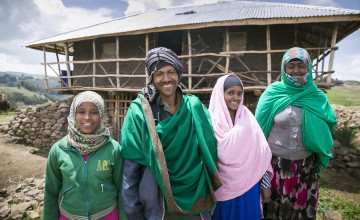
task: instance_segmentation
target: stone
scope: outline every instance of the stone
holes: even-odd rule
[[[0,209],[0,219],[5,219],[10,216],[11,210],[8,206],[6,206]]]
[[[337,154],[343,156],[347,155],[349,152],[349,148],[347,147],[342,147],[340,148],[335,151],[336,153]]]
[[[360,162],[358,161],[351,161],[353,162],[349,162],[345,164],[351,168],[356,168],[360,167]]]
[[[357,168],[348,168],[347,171],[354,177],[360,180],[360,170]]]
[[[40,219],[40,216],[38,212],[34,211],[27,211],[26,213],[29,218],[33,220],[37,220]]]
[[[324,213],[324,217],[325,216],[327,220],[342,220],[342,216],[341,213],[340,213],[336,211],[325,211]]]

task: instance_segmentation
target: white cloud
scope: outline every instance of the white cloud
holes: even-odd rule
[[[50,1],[46,0],[35,0],[35,3],[39,10],[41,15],[42,16],[38,19],[44,21],[40,24],[45,27],[54,27],[50,29],[55,29],[54,33],[58,34],[72,30],[75,30],[87,26],[111,20],[112,10],[107,8],[102,8],[94,10],[89,10],[84,8],[76,7],[72,7],[66,8],[63,4],[61,0],[54,0]]]
[[[340,7],[340,5],[334,0],[305,0],[306,4],[313,5],[323,6],[332,7]]]
[[[37,40],[74,30],[87,26],[111,20],[112,18],[113,9],[103,7],[93,10],[77,7],[65,7],[61,0],[40,0],[26,1],[12,0],[6,1],[0,0],[0,25],[2,29],[2,33],[0,36],[0,71],[19,71],[33,74],[44,73],[44,67],[39,63],[43,62],[43,55],[41,51],[25,48],[22,46],[28,43]],[[55,61],[55,57],[47,53],[50,62]]]
[[[125,15],[127,16],[154,10],[161,8],[166,8],[175,6],[186,5],[195,5],[206,4],[215,3],[219,0],[129,0],[127,1],[129,5],[126,11],[125,10]]]
[[[345,56],[340,58],[341,60],[340,62],[336,62],[334,65],[335,75],[334,73],[333,78],[335,78],[343,80],[355,80],[360,81],[360,68],[359,70],[360,62],[360,53],[356,53],[358,54],[353,54]],[[335,58],[336,60],[336,56],[335,54]]]

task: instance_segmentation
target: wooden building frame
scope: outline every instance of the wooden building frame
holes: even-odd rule
[[[62,93],[75,94],[85,90],[98,91],[106,100],[108,112],[115,130],[119,133],[128,107],[147,82],[147,75],[144,67],[147,51],[157,46],[168,46],[159,44],[159,36],[163,33],[170,33],[181,32],[181,51],[179,55],[184,65],[184,73],[180,84],[184,92],[198,95],[205,105],[209,100],[210,94],[217,78],[231,72],[236,74],[244,81],[245,99],[245,103],[252,111],[256,106],[258,97],[268,85],[278,80],[280,75],[280,63],[283,53],[292,46],[299,46],[308,50],[313,60],[313,71],[314,81],[319,87],[328,88],[332,87],[333,66],[338,42],[355,31],[360,27],[360,11],[355,11],[356,13],[348,15],[290,18],[250,19],[170,26],[120,33],[104,34],[100,36],[80,37],[58,41],[52,41],[29,44],[27,47],[43,51],[44,60],[42,64],[44,68],[46,88],[49,91],[58,91]],[[247,41],[253,40],[254,36],[259,38],[253,46],[240,50],[232,50],[232,36],[235,32],[247,33]],[[120,45],[126,39],[139,38],[137,47],[140,52],[131,57]],[[115,57],[108,58],[98,57],[99,49],[104,42],[113,44],[115,48]],[[90,53],[86,59],[78,59],[75,53],[77,45],[85,42]],[[214,42],[205,42],[205,37],[214,32],[218,33],[213,39],[221,39],[216,50],[212,49]],[[49,87],[48,80],[58,80],[65,86],[53,88]],[[56,53],[56,61],[48,61],[47,52]],[[261,68],[253,68],[258,66],[251,62],[258,59],[260,64]],[[124,72],[123,67],[130,63],[134,64]],[[76,73],[72,73],[77,66],[82,66]],[[64,55],[65,60],[60,61],[60,55]],[[111,72],[106,65],[113,65]],[[82,84],[85,80],[89,81],[86,85]],[[256,47],[256,43],[263,46]],[[287,37],[282,38],[285,32]],[[254,31],[261,34],[253,34]],[[240,38],[236,41],[241,42]]]

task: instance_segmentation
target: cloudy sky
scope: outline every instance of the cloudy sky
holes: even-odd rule
[[[0,71],[13,71],[44,75],[44,67],[39,63],[43,62],[43,52],[27,48],[23,46],[28,43],[66,32],[117,18],[160,8],[194,4],[214,3],[219,0],[0,0]],[[336,72],[332,77],[344,80],[356,80],[360,81],[360,42],[360,30],[358,30],[339,43],[338,42],[339,49],[335,55],[334,68]],[[356,0],[261,0],[269,2],[294,3],[336,7],[360,10],[360,1]]]

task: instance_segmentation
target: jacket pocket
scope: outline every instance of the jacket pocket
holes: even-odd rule
[[[71,193],[75,191],[76,186],[72,186],[68,188],[63,191],[59,205],[60,203],[60,205],[62,204],[64,199],[70,197],[71,194],[73,194]]]
[[[108,191],[113,191],[115,190],[115,186],[112,184],[105,183],[101,183],[100,186],[100,190],[101,192]]]

